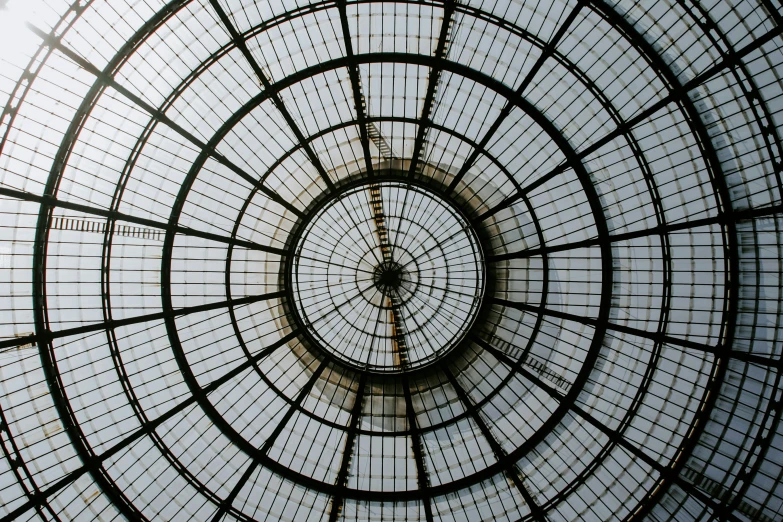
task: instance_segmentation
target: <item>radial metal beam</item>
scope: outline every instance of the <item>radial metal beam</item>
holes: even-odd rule
[[[11,197],[17,199],[38,203],[44,206],[52,208],[57,207],[102,217],[116,221],[124,221],[162,230],[171,230],[174,234],[196,237],[225,244],[238,246],[252,250],[261,251],[281,256],[286,255],[286,250],[263,245],[254,242],[229,238],[223,235],[212,233],[178,225],[130,215],[115,211],[98,208],[87,205],[61,200],[51,196],[40,196],[26,192],[0,186],[0,195]]]
[[[117,71],[127,60],[129,55],[135,51],[147,37],[163,25],[191,0],[171,0],[145,21],[143,25],[131,36],[124,43],[106,67],[108,71]],[[5,135],[0,136],[0,154],[6,144],[13,123],[18,111],[16,109],[25,100],[27,95],[31,90],[34,82],[27,80],[35,79],[42,68],[40,64],[48,59],[51,49],[42,57],[40,52],[36,54],[36,58],[30,62],[24,74],[17,83],[12,92],[10,100],[17,99],[17,105],[11,113],[11,117]],[[87,94],[69,127],[69,131],[61,145],[65,145],[70,141],[69,146],[73,146],[73,140],[78,134],[78,130],[83,122],[82,118],[87,113],[86,109],[95,99],[100,90],[93,87]],[[69,11],[65,13],[58,23],[53,27],[52,32],[59,31],[69,27],[77,21],[85,10],[86,4],[79,2],[73,2]],[[46,34],[31,25],[27,27],[37,35]],[[26,82],[26,86],[18,93],[21,84]],[[48,38],[43,42],[46,46]]]
[[[252,456],[264,466],[281,475],[303,486],[333,495],[335,487],[305,474],[291,469],[262,453],[229,423],[204,394],[192,369],[182,343],[176,323],[171,317],[166,317],[165,324],[174,359],[191,394],[197,398],[198,403],[207,416],[218,429],[241,450]],[[172,310],[171,291],[171,266],[174,235],[167,230],[161,258],[161,302],[164,312]],[[178,222],[184,206],[185,196],[207,156],[207,152],[203,151],[193,162],[171,209],[169,222]],[[229,126],[225,125],[210,139],[210,146],[222,138],[222,133]]]
[[[351,83],[357,122],[359,127],[361,143],[365,162],[365,169],[369,175],[373,175],[373,170],[372,157],[369,146],[370,140],[368,133],[368,128],[366,108],[366,103],[361,86],[361,79],[358,64],[352,63],[348,68]],[[350,29],[348,22],[347,11],[347,0],[339,0],[338,5],[344,45],[346,50],[346,54],[349,58],[353,58],[354,54]],[[300,147],[304,142],[299,143]]]
[[[429,127],[431,114],[433,109],[436,90],[439,85],[443,68],[436,65],[431,68],[426,92],[418,125],[418,129],[414,144],[408,177],[414,177],[421,159],[424,144]],[[443,8],[443,17],[435,53],[435,57],[439,59],[445,59],[447,54],[450,34],[457,0],[445,0]]]
[[[301,404],[303,400],[307,397],[323,371],[327,365],[326,360],[322,360],[316,369],[305,384],[300,389],[294,404],[290,405],[288,409],[273,431],[260,449],[258,455],[266,456],[273,446],[278,438]],[[258,459],[251,456],[253,460],[232,489],[230,493],[224,500],[212,518],[212,522],[219,522],[231,507],[234,501],[253,473],[260,463]]]
[[[724,486],[700,474],[708,482],[702,488],[721,501],[721,508],[713,512],[711,519],[724,519],[726,513],[738,511],[750,519],[762,518],[761,510],[751,505],[746,497],[748,491],[756,481],[757,474],[766,458],[772,439],[762,429],[747,437],[753,441],[749,446],[747,439],[743,445],[747,450],[742,458],[735,459],[734,465],[739,471]],[[783,150],[779,133],[775,132],[775,124],[751,70],[742,60],[737,60],[731,72],[735,82],[740,88],[760,130],[760,134],[770,158],[780,158]],[[725,56],[732,56],[733,43],[711,16],[708,10],[698,2],[692,4],[683,0],[678,0],[679,7],[692,18],[715,47],[730,50]],[[730,356],[736,360],[741,360],[749,364],[760,365],[771,371],[777,371],[771,389],[779,389],[783,380],[781,359],[778,354],[760,355],[731,350]],[[757,425],[767,427],[774,433],[781,419],[781,402],[769,401],[766,409],[757,420]],[[783,25],[783,15],[766,0],[765,5],[768,15],[775,19],[775,25],[779,30]],[[783,167],[778,160],[778,165],[774,165],[779,194],[783,194]],[[710,433],[710,438],[726,439],[732,429],[727,422],[720,434]],[[755,271],[761,272],[760,257],[757,244]],[[748,299],[753,302],[754,316],[759,314],[759,299]],[[683,476],[694,470],[686,465],[680,470]],[[757,282],[756,291],[758,296],[759,287]]]
[[[132,379],[123,360],[123,351],[118,340],[117,332],[112,329],[106,329],[106,336],[116,374],[126,398],[141,426],[146,425],[150,419],[132,383]],[[148,434],[150,440],[173,469],[192,487],[219,508],[222,499],[185,465],[179,459],[176,452],[170,448],[163,436],[154,431]],[[104,241],[101,265],[105,268],[101,272],[101,283],[104,321],[113,321],[113,309],[111,301],[111,277],[113,273],[111,266],[111,251],[113,238],[107,231]],[[252,522],[251,518],[241,512],[235,511],[231,513],[241,522]],[[123,185],[118,182],[114,201],[118,202]],[[236,332],[238,342],[244,347],[244,343],[241,332]],[[233,307],[228,307],[227,312],[233,319],[234,313]],[[227,289],[227,300],[232,298],[229,285]],[[247,359],[252,359],[252,354],[245,350]],[[228,251],[231,252],[232,248],[229,244]],[[226,273],[226,277],[230,277],[230,273]],[[113,204],[111,208],[116,208]]]
[[[687,96],[688,92],[702,85],[719,74],[730,68],[735,67],[742,63],[742,58],[757,50],[783,33],[783,27],[777,26],[772,30],[741,49],[722,59],[717,63],[699,74],[681,86],[672,88],[659,100],[618,126],[576,154],[581,161],[619,137],[629,133],[641,123],[651,118],[657,113],[672,103],[682,99]],[[570,166],[568,162],[564,162],[541,176],[531,183],[523,187],[524,193],[529,194],[549,181],[568,170]],[[498,203],[495,207],[486,211],[477,218],[477,222],[485,220],[504,208],[509,206],[519,199],[520,194],[515,194]]]
[[[283,298],[286,294],[282,291],[225,300],[216,302],[173,309],[170,313],[160,312],[101,322],[55,331],[51,331],[0,341],[0,349],[18,346],[30,343],[45,343],[56,339],[123,327],[145,322],[161,320],[167,317],[179,317],[190,314],[240,306],[266,300]]]
[[[28,510],[43,503],[48,498],[56,494],[85,474],[96,470],[107,460],[118,455],[144,436],[148,435],[170,419],[197,404],[197,397],[192,395],[117,443],[101,454],[92,456],[80,467],[72,471],[41,492],[31,496],[29,500],[20,505],[5,516],[0,521],[13,520]],[[297,336],[298,332],[294,330],[283,338],[257,353],[252,359],[245,361],[216,380],[201,388],[204,395],[208,395],[244,372],[279,348],[292,340]]]
[[[217,0],[210,0],[211,5],[217,13],[222,23],[229,33],[233,42],[247,60],[268,96],[282,116],[298,141],[330,192],[334,191],[334,185],[320,160],[308,142],[279,95],[279,91],[273,89],[272,84],[248,48],[245,40],[238,32],[225,11]]]
[[[734,211],[730,216],[719,214],[709,217],[657,226],[625,233],[613,234],[608,237],[611,242],[629,241],[635,239],[663,234],[667,235],[678,232],[714,225],[724,225],[730,218],[738,223],[742,221],[772,216],[783,212],[783,205],[775,205],[767,207],[761,207]],[[487,262],[501,262],[513,259],[522,259],[529,258],[582,248],[587,248],[599,245],[600,241],[597,237],[574,242],[542,247],[532,248],[510,253],[487,256]]]
[[[403,375],[402,384],[405,402],[406,413],[410,435],[412,449],[416,466],[418,487],[422,495],[421,501],[423,505],[427,522],[433,522],[433,516],[431,502],[431,496],[428,491],[430,486],[429,475],[424,461],[424,457],[423,453],[424,449],[418,428],[415,411],[413,408],[410,385],[408,375]]]
[[[758,354],[737,350],[733,350],[729,353],[732,358],[737,360],[771,369],[779,372],[783,371],[783,359],[777,354]]]
[[[441,367],[449,382],[454,389],[465,408],[471,412],[471,417],[488,443],[497,460],[506,462],[505,469],[505,474],[509,478],[520,493],[528,506],[531,512],[533,519],[539,522],[546,522],[546,517],[540,506],[524,484],[516,464],[512,462],[508,462],[508,454],[499,443],[476,408],[474,403],[454,375],[447,363]]]
[[[77,417],[69,400],[62,377],[59,372],[55,350],[50,341],[38,342],[38,351],[41,361],[41,368],[49,390],[49,395],[74,451],[84,463],[89,462],[96,457],[94,451],[82,429]],[[48,321],[46,296],[47,274],[46,270],[49,226],[53,210],[46,200],[41,200],[39,207],[33,249],[32,291],[33,295],[33,315],[36,332],[43,335],[48,334]],[[43,193],[47,197],[54,197],[59,187],[62,173],[78,134],[75,129],[80,129],[87,114],[84,109],[101,89],[94,84],[83,99],[79,109],[62,137],[58,150],[53,159]],[[145,520],[144,516],[127,497],[124,492],[105,471],[100,464],[88,470],[91,477],[94,482],[123,516],[132,520]],[[155,27],[170,16],[182,5],[176,1],[168,4],[145,23],[144,28]],[[138,40],[131,36],[122,48],[132,48]],[[39,31],[35,33],[46,40],[50,37]],[[108,68],[116,64],[113,59]]]
[[[353,452],[358,431],[358,427],[362,412],[366,388],[367,378],[367,371],[361,373],[360,379],[351,412],[351,416],[343,450],[340,466],[335,483],[337,487],[347,487]],[[330,512],[329,522],[337,522],[342,512],[344,504],[345,498],[341,496],[333,496]]]
[[[19,487],[28,499],[41,494],[41,490],[24,459],[21,449],[14,436],[14,431],[10,426],[1,406],[0,409],[0,432],[3,432],[3,436],[0,436],[0,449],[3,451],[0,454],[0,459],[5,458],[8,467],[6,473],[10,472],[16,480]],[[44,514],[44,509],[54,521],[60,522],[60,519],[54,511],[49,503],[44,501],[29,509],[35,509],[43,521],[48,519]]]
[[[693,88],[682,84],[668,63],[632,20],[624,16],[603,0],[589,0],[591,9],[614,27],[630,41],[655,71],[670,91],[678,96],[677,102],[692,132],[696,137],[718,205],[718,213],[728,215],[722,227],[723,255],[727,262],[724,272],[723,299],[724,307],[721,323],[718,356],[713,359],[713,365],[700,409],[694,417],[687,431],[688,435],[678,450],[678,457],[671,467],[663,471],[659,483],[646,499],[648,506],[657,502],[668,490],[668,485],[676,483],[682,487],[680,472],[700,438],[708,416],[719,395],[718,391],[721,385],[728,366],[729,357],[721,357],[721,351],[730,350],[734,342],[739,296],[739,247],[731,195],[724,172],[709,130],[694,102],[686,93]],[[715,72],[708,70],[701,77],[706,78],[728,67],[717,63],[713,68]]]
[[[102,71],[96,66],[65,45],[59,40],[45,33],[37,27],[30,25],[31,30],[43,40],[44,44],[56,49],[81,67],[95,76],[103,84],[111,87],[146,112],[155,119],[173,130],[193,145],[202,150],[207,150],[212,158],[222,165],[226,167],[271,199],[296,215],[301,216],[301,211],[292,205],[278,194],[263,184],[255,177],[246,172],[197,137],[169,118],[165,113],[151,105],[141,98],[117,82],[114,78]]]
[[[663,465],[648,454],[642,449],[632,443],[619,432],[605,425],[588,412],[574,402],[567,402],[571,412],[602,432],[614,445],[618,445],[658,472],[662,475],[668,473],[671,468]],[[523,367],[519,361],[515,361],[506,354],[486,343],[481,343],[484,347],[506,365],[517,371],[529,381],[559,403],[564,403],[566,399],[565,395],[542,380],[532,372]],[[714,509],[719,508],[714,499],[689,482],[677,476],[676,483],[687,492]],[[728,517],[734,522],[741,522],[734,515]]]
[[[515,91],[515,97],[521,97],[550,55],[556,48],[559,42],[569,29],[571,25],[576,19],[583,5],[584,0],[580,0],[570,13],[553,37],[543,50],[531,69]],[[505,120],[516,106],[510,99],[479,142],[480,148],[485,148]],[[480,153],[477,148],[471,154],[457,173],[447,188],[447,192],[453,191],[478,158]]]
[[[604,321],[598,318],[587,317],[529,304],[510,301],[501,298],[491,297],[490,302],[507,307],[536,314],[541,314],[565,320],[596,327],[602,326],[611,330],[649,339],[657,342],[674,345],[706,353],[718,353],[721,349],[720,345],[715,346],[707,345],[684,339],[667,335],[652,331],[641,330],[636,328]]]

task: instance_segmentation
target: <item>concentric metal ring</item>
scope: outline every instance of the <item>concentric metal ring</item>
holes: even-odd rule
[[[772,0],[480,2],[262,2],[229,0],[152,2],[0,0],[0,192],[0,276],[8,291],[0,297],[0,414],[0,517],[25,519],[380,520],[779,520],[783,514],[782,426],[783,176],[780,117],[783,94],[783,18]],[[36,15],[9,25],[7,6],[39,3]]]
[[[409,183],[383,181],[355,186],[338,194],[320,206],[307,217],[294,245],[289,277],[295,309],[295,318],[327,352],[357,369],[380,372],[393,372],[416,369],[440,359],[462,340],[472,326],[480,308],[485,286],[483,255],[476,235],[458,210],[433,192]]]

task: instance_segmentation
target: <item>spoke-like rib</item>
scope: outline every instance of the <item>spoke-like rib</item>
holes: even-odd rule
[[[423,454],[424,450],[420,435],[415,412],[413,408],[409,381],[407,374],[403,379],[402,385],[404,393],[408,424],[417,472],[417,481],[419,489],[422,491],[422,502],[425,512],[426,522],[433,522],[433,517],[430,496],[427,492],[429,485],[429,475],[424,460]]]
[[[323,360],[311,376],[307,383],[302,387],[296,399],[291,405],[259,451],[259,456],[266,456],[283,430],[317,381],[327,364],[327,360]],[[233,502],[259,464],[258,456],[253,456],[253,461],[247,468],[235,485],[228,496],[224,499],[219,508],[215,513],[211,522],[219,522],[225,513],[230,509]]]
[[[175,309],[169,315],[165,312],[159,312],[126,318],[97,323],[51,332],[39,333],[0,341],[0,349],[10,348],[32,343],[46,342],[55,339],[122,327],[152,321],[164,319],[169,316],[178,317],[190,314],[244,305],[266,300],[284,298],[286,293],[280,291],[271,293],[226,300],[217,302]]]
[[[341,463],[337,477],[336,485],[341,488],[346,488],[347,486],[353,452],[358,431],[358,427],[362,412],[364,402],[367,377],[367,372],[362,372],[351,413],[351,420],[347,431]],[[329,522],[336,522],[341,515],[345,499],[339,496],[335,496],[332,500]]]
[[[527,88],[531,82],[576,18],[582,6],[581,1],[569,14],[552,39],[543,50],[541,54],[529,72],[520,84],[516,91],[516,95],[521,96]],[[473,165],[480,155],[482,149],[484,149],[497,131],[516,105],[509,100],[479,143],[479,147],[474,150],[458,172],[448,187],[447,192],[453,191],[467,172]]]
[[[47,498],[53,496],[88,472],[95,471],[101,467],[103,462],[117,455],[139,439],[155,430],[165,422],[197,403],[198,399],[196,396],[191,396],[163,414],[148,423],[124,439],[110,447],[107,451],[90,459],[82,466],[74,470],[39,493],[31,496],[29,500],[19,506],[4,517],[0,521],[13,520],[28,510],[45,502]],[[263,350],[210,384],[202,388],[204,396],[214,391],[263,359],[298,335],[298,331],[292,331],[291,333]]]
[[[207,151],[211,157],[224,166],[231,170],[271,199],[299,217],[303,216],[302,212],[268,187],[262,184],[260,180],[249,174],[195,136],[169,118],[165,113],[157,109],[115,81],[113,77],[106,74],[93,64],[71,49],[63,45],[61,41],[53,38],[35,26],[29,25],[30,29],[43,40],[44,44],[56,49],[78,65],[95,76],[104,84],[111,87],[144,111],[150,114],[157,121],[166,125],[199,149]]]
[[[571,321],[595,327],[602,326],[611,330],[649,339],[654,341],[678,346],[703,352],[712,353],[718,353],[721,349],[720,345],[715,346],[707,345],[688,340],[670,336],[653,331],[648,331],[609,322],[603,322],[596,318],[586,317],[523,303],[514,302],[503,299],[492,297],[491,302],[504,306],[533,313],[540,313],[548,316]]]
[[[241,52],[250,65],[265,91],[269,93],[268,96],[285,120],[288,126],[323,180],[329,191],[333,191],[334,185],[324,167],[281,99],[279,93],[273,89],[271,83],[256,60],[251,53],[245,42],[218,1],[219,0],[209,0],[221,21],[229,33],[235,45]]]
[[[408,176],[414,176],[421,160],[427,133],[429,129],[429,122],[434,104],[435,97],[442,73],[442,68],[437,61],[431,69],[418,129],[414,144]],[[443,59],[447,56],[456,2],[455,0],[445,0],[444,11],[438,42],[435,53],[436,59]]]
[[[646,453],[616,431],[603,424],[592,415],[573,402],[569,402],[569,409],[576,415],[580,417],[606,435],[612,443],[618,445],[654,469],[662,475],[669,473],[670,468],[662,464]],[[519,361],[515,361],[506,354],[497,349],[482,339],[474,338],[480,345],[489,351],[506,365],[522,374],[525,378],[558,402],[563,402],[565,397],[562,393],[546,383],[537,376],[522,366]],[[680,487],[714,509],[719,508],[719,503],[712,497],[678,475],[673,478]],[[729,519],[735,522],[740,522],[737,517],[730,514]]]
[[[370,138],[369,133],[366,110],[366,104],[361,85],[361,78],[358,65],[352,62],[348,67],[349,74],[351,83],[358,126],[359,126],[361,143],[365,161],[365,169],[369,175],[373,175],[373,169],[372,158],[369,145]],[[354,54],[347,14],[347,0],[341,0],[338,4],[346,54],[349,58],[353,58]]]
[[[774,356],[774,354],[756,354],[744,351],[732,350],[731,353],[731,357],[738,360],[751,364],[773,368],[779,371],[783,368],[783,359]]]
[[[546,518],[542,512],[540,507],[524,484],[516,464],[508,462],[508,454],[496,439],[476,408],[473,402],[467,394],[450,369],[448,365],[443,365],[443,370],[450,383],[457,393],[458,397],[465,407],[470,413],[471,417],[479,428],[482,434],[487,441],[499,462],[506,462],[505,471],[506,476],[510,479],[522,496],[530,509],[534,519],[539,522],[545,522]]]
[[[607,236],[610,242],[626,241],[650,236],[674,233],[712,225],[722,225],[729,219],[733,219],[738,222],[745,220],[766,217],[783,212],[783,205],[757,208],[735,211],[729,217],[725,214],[720,214],[710,217],[656,226],[645,229]],[[599,245],[601,241],[599,238],[589,238],[581,241],[528,249],[520,251],[497,255],[487,256],[487,262],[500,262],[512,259],[528,258],[576,249],[590,247]]]
[[[728,68],[736,66],[746,56],[783,33],[783,27],[778,26],[761,37],[739,50],[725,57],[715,65],[707,69],[679,87],[671,89],[666,95],[635,116],[615,128],[610,132],[576,154],[580,160],[594,153],[617,138],[629,132],[642,122],[650,118],[665,107],[687,95],[687,92],[702,85]],[[569,169],[568,163],[562,163],[530,184],[525,186],[522,190],[524,194],[529,194],[534,190]],[[520,194],[516,193],[502,201],[492,208],[486,211],[476,219],[477,223],[487,219],[502,209],[507,207],[520,198]],[[463,167],[465,171],[471,166],[481,151],[487,144],[482,140],[480,148],[476,148],[473,154]],[[464,172],[459,172],[458,177],[464,176]]]
[[[40,196],[26,192],[0,186],[0,195],[53,207],[58,207],[115,220],[124,221],[162,230],[172,230],[176,233],[181,235],[197,237],[217,242],[265,252],[282,256],[286,256],[286,251],[278,248],[266,246],[255,242],[235,239],[222,235],[158,221],[134,216],[110,210],[102,209],[82,204],[57,199],[50,196]]]

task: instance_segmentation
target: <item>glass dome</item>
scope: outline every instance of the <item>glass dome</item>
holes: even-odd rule
[[[778,0],[347,1],[131,0],[0,0],[0,310],[0,520],[573,521],[774,521],[783,518],[783,286],[783,147],[783,18]]]

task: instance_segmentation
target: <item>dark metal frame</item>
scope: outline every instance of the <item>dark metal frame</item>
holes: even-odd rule
[[[730,350],[737,310],[739,262],[738,247],[736,243],[736,222],[780,214],[783,208],[776,206],[737,212],[731,208],[730,199],[718,158],[707,131],[688,93],[717,75],[727,71],[737,75],[741,85],[750,87],[745,95],[750,99],[762,99],[741,59],[781,35],[782,27],[780,17],[772,7],[771,12],[778,25],[762,37],[743,48],[729,53],[719,62],[683,85],[679,84],[673,73],[656,50],[638,32],[629,21],[600,0],[585,0],[570,14],[553,40],[544,47],[541,57],[519,87],[514,91],[490,78],[446,59],[450,24],[456,12],[471,14],[507,28],[509,24],[479,10],[451,2],[420,2],[444,7],[444,19],[436,53],[433,57],[392,53],[377,53],[366,55],[355,55],[351,47],[346,10],[348,1],[325,2],[282,15],[278,20],[284,20],[312,10],[336,7],[340,13],[346,48],[346,57],[301,71],[274,85],[266,78],[244,43],[249,34],[240,35],[216,0],[211,0],[212,4],[232,38],[232,43],[209,58],[215,60],[234,47],[240,49],[264,87],[263,92],[231,119],[208,143],[204,143],[168,118],[164,112],[197,75],[208,67],[208,61],[178,88],[161,108],[152,107],[113,80],[113,75],[135,50],[142,41],[188,2],[182,1],[171,2],[143,27],[102,72],[67,48],[56,37],[40,33],[48,53],[59,51],[96,76],[96,82],[78,112],[65,136],[53,165],[44,195],[40,196],[3,187],[0,194],[17,199],[40,203],[41,207],[36,235],[34,257],[34,284],[36,334],[0,342],[0,348],[18,346],[32,342],[37,343],[54,402],[71,439],[85,465],[42,492],[37,488],[11,437],[12,452],[3,443],[3,449],[9,459],[18,463],[14,471],[20,484],[26,484],[21,475],[22,471],[34,488],[27,492],[30,500],[11,514],[20,514],[29,508],[46,509],[50,516],[57,518],[45,499],[88,472],[126,517],[133,519],[144,519],[142,515],[125,496],[102,467],[105,460],[121,451],[144,435],[153,435],[155,429],[167,419],[197,403],[203,407],[213,421],[220,422],[219,415],[208,404],[208,393],[229,380],[225,377],[206,387],[200,387],[192,375],[187,375],[187,364],[176,334],[175,317],[185,314],[227,307],[233,315],[233,307],[250,302],[281,297],[283,293],[279,292],[251,298],[233,299],[229,295],[227,300],[220,303],[176,309],[172,306],[168,286],[173,239],[176,234],[184,234],[229,244],[228,264],[234,246],[260,250],[284,257],[288,255],[285,249],[276,249],[236,239],[236,228],[230,238],[179,226],[177,220],[189,187],[207,158],[213,158],[253,185],[255,190],[260,191],[300,218],[305,213],[264,186],[264,177],[259,180],[217,153],[215,148],[231,127],[260,102],[270,98],[297,137],[296,149],[303,149],[330,191],[334,190],[334,184],[309,144],[315,137],[307,137],[299,130],[277,94],[282,89],[326,70],[344,66],[349,69],[357,117],[354,122],[346,122],[324,131],[329,132],[336,128],[355,124],[359,126],[367,173],[372,177],[373,171],[367,129],[368,122],[384,120],[366,115],[358,70],[360,63],[399,62],[429,66],[431,70],[424,106],[420,119],[411,121],[419,124],[409,176],[413,176],[418,168],[428,129],[439,127],[429,120],[436,91],[442,71],[449,71],[474,80],[493,89],[507,98],[509,102],[499,118],[480,142],[474,144],[474,153],[462,167],[448,188],[455,191],[463,177],[480,156],[491,157],[486,148],[494,133],[515,106],[522,108],[546,129],[566,154],[567,162],[523,189],[516,184],[517,192],[505,201],[477,217],[473,223],[481,223],[519,199],[525,200],[528,194],[549,180],[571,168],[582,181],[582,186],[587,194],[598,231],[598,237],[578,243],[508,254],[488,258],[493,262],[536,255],[546,256],[555,252],[582,246],[599,246],[602,254],[602,292],[600,312],[596,318],[585,318],[545,309],[545,299],[539,308],[495,299],[495,304],[532,311],[539,313],[537,329],[544,314],[592,325],[596,328],[594,341],[583,368],[571,389],[565,396],[559,395],[546,384],[521,366],[521,361],[506,361],[520,373],[556,398],[561,405],[556,413],[536,435],[522,447],[508,455],[504,454],[481,419],[477,404],[473,404],[461,388],[460,399],[465,403],[468,414],[476,421],[489,441],[498,459],[498,464],[466,480],[456,481],[446,487],[433,488],[428,485],[421,452],[416,452],[418,431],[414,416],[409,419],[419,473],[421,479],[419,492],[415,494],[377,495],[345,488],[343,483],[347,477],[348,460],[343,458],[337,486],[316,485],[278,466],[272,467],[275,471],[296,481],[334,495],[332,516],[339,512],[339,506],[345,497],[398,499],[405,498],[423,498],[428,520],[432,518],[428,500],[432,496],[456,490],[499,472],[508,474],[532,508],[531,518],[542,520],[542,506],[537,506],[514,471],[516,458],[524,454],[525,449],[532,447],[558,422],[571,410],[589,423],[610,436],[611,440],[650,465],[660,473],[659,487],[642,504],[642,509],[633,513],[633,517],[643,518],[672,484],[676,484],[712,508],[719,518],[737,519],[732,513],[752,481],[745,479],[731,503],[717,502],[681,477],[682,467],[687,459],[681,458],[671,466],[664,466],[647,456],[642,449],[634,447],[622,435],[622,428],[615,431],[610,430],[577,406],[575,400],[588,377],[603,340],[605,329],[611,329],[653,339],[657,348],[663,343],[675,344],[690,349],[710,352],[716,355],[714,378],[705,391],[710,395],[702,414],[694,418],[692,434],[680,451],[686,455],[693,449],[704,425],[704,415],[708,414],[716,397],[730,357],[781,370],[781,361]],[[124,188],[119,187],[110,211],[59,200],[56,196],[61,175],[81,128],[88,117],[94,103],[107,87],[111,87],[151,115],[150,131],[158,123],[163,123],[187,139],[202,151],[183,186],[168,223],[126,215],[116,211]],[[580,152],[574,151],[543,116],[533,116],[538,112],[522,98],[521,94],[547,58],[556,58],[556,43],[570,27],[580,10],[588,7],[625,33],[626,40],[636,47],[648,62],[667,83],[668,96],[624,123],[615,113],[617,129]],[[130,222],[166,231],[165,252],[161,269],[165,282],[162,286],[163,312],[122,320],[112,320],[108,280],[108,274],[103,281],[104,322],[55,332],[49,331],[46,307],[46,261],[48,226],[53,210],[56,206],[107,218],[108,224],[104,239],[104,259],[107,266],[111,258],[112,225],[118,220]],[[659,238],[664,252],[668,251],[667,238],[670,233],[709,224],[719,225],[724,231],[724,254],[730,265],[725,274],[726,290],[724,315],[726,328],[719,346],[707,346],[663,334],[667,325],[668,303],[655,333],[609,323],[609,312],[612,283],[612,242],[653,235]],[[643,231],[611,235],[606,227],[599,198],[591,184],[581,160],[617,138],[624,137],[632,147],[640,165],[644,166],[646,161],[641,151],[634,147],[635,141],[631,133],[635,126],[672,103],[687,116],[692,131],[700,138],[699,145],[708,165],[715,192],[720,196],[721,205],[716,216],[678,224],[669,224],[665,222],[659,200],[655,201],[657,226]],[[59,376],[52,341],[58,338],[105,330],[115,359],[115,366],[121,381],[143,427],[101,455],[96,455],[89,446],[75,419]],[[193,396],[154,422],[146,419],[127,381],[116,347],[114,328],[155,319],[165,320],[174,349]],[[756,117],[767,122],[764,138],[768,148],[781,150],[779,137],[775,134],[767,108],[762,104],[752,104],[753,111],[762,110]],[[358,415],[364,386],[363,380],[348,430],[349,435],[345,448],[351,448],[357,432]],[[706,24],[705,34],[718,34],[723,45],[730,48],[726,38],[708,16],[693,16]],[[764,419],[773,417],[775,426],[780,422],[781,404],[771,403]],[[241,513],[230,509],[231,496],[223,501],[213,498],[213,502],[220,502],[219,514],[230,511],[233,515],[242,517]],[[585,476],[581,476],[546,505],[551,506],[568,491],[578,486]],[[766,453],[770,440],[759,437],[755,442],[762,454]],[[743,477],[749,477],[756,472],[763,458],[759,457]],[[78,17],[87,7],[76,2],[71,9]],[[240,366],[243,370],[254,365],[261,357],[257,356]],[[477,338],[478,343],[502,358],[492,346]],[[147,132],[137,145],[136,154],[140,151],[146,141]],[[268,464],[266,460],[258,459],[246,471],[247,476],[258,462]],[[411,415],[410,390],[407,385],[406,401]],[[641,387],[635,401],[636,406],[647,385]],[[647,370],[652,371],[657,356],[653,355]],[[582,75],[580,79],[590,88],[597,89]],[[264,355],[285,343],[281,342],[264,351]],[[290,416],[297,410],[293,403],[286,414]],[[739,477],[729,486],[732,491],[738,486]],[[776,173],[780,183],[781,165],[777,165]],[[127,165],[128,172],[133,166],[136,155]],[[294,332],[284,338],[286,343],[294,338]],[[0,429],[5,429],[6,422],[0,417]],[[669,279],[663,284],[668,297]],[[34,79],[36,73],[30,72],[26,81]],[[305,395],[304,391],[294,402],[298,404]],[[649,181],[651,193],[655,192],[654,183]],[[0,142],[0,151],[7,138],[7,134]],[[233,369],[229,375],[235,376],[240,372]],[[780,370],[775,382],[780,385]],[[74,17],[63,31],[75,22]],[[449,371],[450,380],[455,383],[454,377]],[[607,100],[603,107],[612,107]],[[647,171],[644,177],[652,179]],[[323,369],[323,363],[315,376]],[[11,112],[11,121],[16,113]],[[506,174],[514,182],[513,176]],[[12,459],[12,453],[18,456]]]

